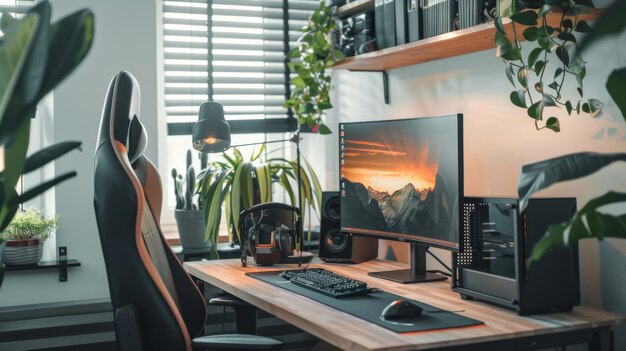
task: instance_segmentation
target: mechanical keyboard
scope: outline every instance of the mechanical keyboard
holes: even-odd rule
[[[294,284],[335,298],[369,294],[375,290],[367,287],[367,283],[349,278],[320,268],[312,268],[312,269],[288,271],[280,272],[280,276]]]

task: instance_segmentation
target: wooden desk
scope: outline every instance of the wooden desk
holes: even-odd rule
[[[403,285],[367,276],[367,272],[403,268],[407,266],[394,262],[376,260],[357,265],[313,264],[309,267],[321,267],[366,282],[371,286],[408,298],[424,302],[446,310],[454,311],[462,315],[483,321],[486,325],[471,327],[403,334],[399,334],[339,311],[310,299],[249,277],[244,274],[250,272],[297,268],[294,265],[277,265],[270,267],[258,267],[252,262],[244,269],[238,259],[184,263],[186,270],[199,279],[234,295],[314,335],[327,343],[344,350],[413,350],[458,348],[464,350],[526,350],[537,347],[552,346],[567,343],[592,343],[592,350],[610,350],[609,327],[626,322],[626,316],[610,313],[587,307],[576,307],[573,312],[521,317],[513,311],[482,302],[461,300],[459,294],[451,291],[449,282],[424,283]]]

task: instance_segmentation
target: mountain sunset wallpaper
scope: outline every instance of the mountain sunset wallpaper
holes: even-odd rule
[[[340,124],[340,169],[342,194],[341,205],[341,229],[384,236],[398,236],[421,241],[426,241],[445,246],[454,246],[458,244],[459,152],[457,116],[443,117]]]

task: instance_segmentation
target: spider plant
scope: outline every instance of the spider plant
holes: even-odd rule
[[[222,210],[225,211],[226,226],[230,241],[235,235],[241,243],[241,234],[237,225],[240,212],[251,207],[255,204],[272,201],[272,185],[277,184],[285,190],[291,203],[296,206],[297,200],[292,183],[297,184],[297,171],[301,174],[302,182],[301,187],[303,200],[302,217],[306,219],[307,209],[313,209],[308,211],[310,224],[312,211],[319,219],[319,207],[321,203],[321,188],[318,178],[308,162],[303,159],[305,165],[298,169],[297,163],[283,158],[266,158],[266,145],[262,144],[260,148],[252,153],[250,159],[245,159],[239,149],[233,147],[232,152],[223,154],[224,160],[210,162],[207,167],[198,174],[199,184],[198,191],[204,205],[204,211],[206,226],[206,237],[213,243],[210,258],[219,258],[217,254],[217,242],[222,216]]]

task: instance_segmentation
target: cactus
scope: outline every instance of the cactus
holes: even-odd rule
[[[197,210],[197,206],[192,201],[195,189],[195,171],[193,166],[189,166],[187,172],[186,189],[184,197],[184,210]],[[190,155],[190,152],[187,154]]]
[[[174,189],[176,201],[176,209],[183,209],[184,205],[184,199],[182,193],[181,194],[182,188],[182,177],[179,177],[177,170],[174,167],[171,172],[174,182]]]
[[[206,172],[206,170],[208,163],[208,154],[206,153],[200,153],[200,157],[201,173],[202,171]],[[203,210],[202,196],[198,196],[197,203],[197,208],[201,210],[202,208]]]
[[[188,149],[186,156],[186,168],[184,168],[188,170],[191,166],[192,168],[192,153],[190,149]]]

